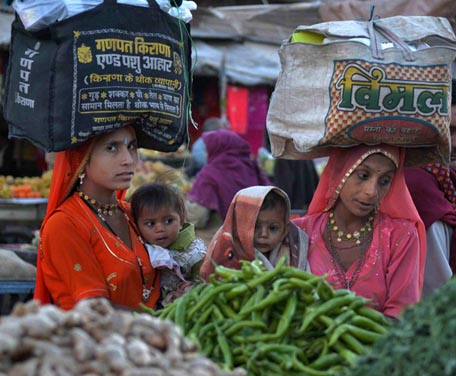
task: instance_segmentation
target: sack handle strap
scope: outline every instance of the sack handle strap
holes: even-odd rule
[[[150,8],[154,8],[159,7],[158,3],[154,0],[148,0],[149,6]],[[104,0],[104,4],[108,5],[109,4],[116,4],[117,2],[117,0]]]
[[[415,55],[408,45],[400,38],[395,34],[389,30],[379,25],[375,21],[373,15],[374,5],[371,9],[371,14],[370,18],[368,22],[368,31],[371,42],[371,48],[373,57],[382,61],[384,58],[383,50],[381,46],[381,41],[379,37],[379,33],[383,36],[389,41],[393,43],[396,47],[400,49],[406,61],[415,61],[416,59]]]

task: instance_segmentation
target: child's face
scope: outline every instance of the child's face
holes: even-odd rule
[[[138,218],[137,223],[142,236],[146,242],[166,248],[175,242],[182,227],[182,222],[178,213],[174,210],[166,207],[162,207],[157,211],[152,212],[148,210],[142,210]]]
[[[264,254],[271,251],[285,238],[288,229],[287,222],[285,222],[285,209],[281,207],[279,208],[274,208],[262,210],[260,211],[255,225],[254,238],[254,247]]]

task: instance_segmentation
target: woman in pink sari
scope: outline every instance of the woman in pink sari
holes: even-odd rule
[[[326,167],[321,177],[307,214],[294,222],[309,235],[308,261],[313,274],[319,275],[327,274],[329,282],[337,289],[348,289],[371,300],[369,305],[388,316],[397,318],[405,307],[419,302],[422,289],[425,257],[425,229],[411,198],[404,179],[403,172],[405,150],[385,145],[371,146],[361,145],[349,148],[333,148]]]

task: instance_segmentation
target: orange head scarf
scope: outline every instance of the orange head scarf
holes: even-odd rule
[[[381,201],[379,211],[393,218],[403,219],[411,221],[416,225],[418,232],[420,248],[420,290],[422,286],[426,253],[426,235],[424,225],[417,211],[405,182],[403,169],[406,151],[405,149],[382,144],[374,146],[361,145],[348,148],[335,148],[331,150],[328,162],[320,178],[320,180],[308,210],[308,214],[312,214],[327,211],[334,207],[343,186],[347,179],[356,168],[367,158],[373,154],[380,153],[392,160],[397,168],[392,181],[389,191]]]
[[[91,138],[86,142],[72,149],[58,152],[56,153],[46,213],[41,226],[40,233],[42,233],[47,221],[51,215],[64,200],[71,194],[79,175],[83,170],[89,158],[95,139]],[[47,304],[51,302],[51,296],[44,282],[41,267],[41,261],[43,257],[42,250],[42,245],[40,241],[38,249],[37,266],[36,283],[34,295],[34,299],[40,300],[41,304]]]

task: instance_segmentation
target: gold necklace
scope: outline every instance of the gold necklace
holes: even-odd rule
[[[325,230],[326,244],[328,249],[331,256],[331,262],[334,266],[339,279],[343,281],[343,285],[345,289],[350,290],[357,280],[360,274],[362,268],[365,262],[365,259],[367,252],[372,240],[372,232],[368,233],[369,235],[365,240],[359,251],[359,257],[354,271],[349,281],[347,281],[345,269],[335,246],[333,243],[330,231],[330,225],[328,221]]]
[[[353,240],[358,246],[361,242],[361,238],[367,235],[372,232],[374,219],[374,215],[372,214],[369,216],[367,221],[364,226],[363,226],[358,230],[356,230],[352,233],[344,233],[339,227],[336,222],[335,217],[333,209],[329,215],[329,225],[332,231],[336,234],[336,238],[337,242],[341,242],[344,240],[348,241]]]
[[[101,215],[106,216],[106,215],[111,216],[118,213],[119,209],[118,207],[118,203],[106,204],[100,203],[83,192],[82,191],[78,191],[79,196],[90,205],[90,206],[94,208],[97,213]]]

